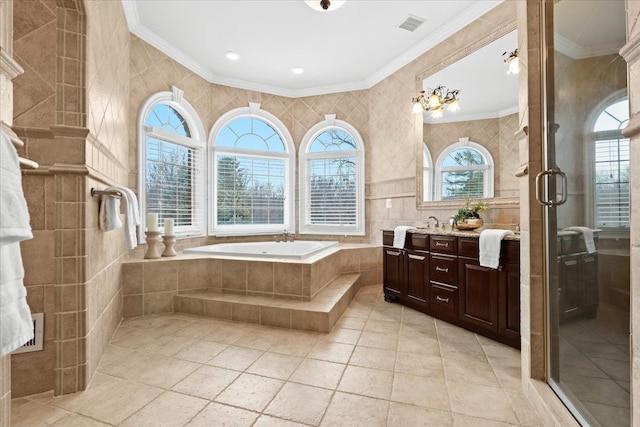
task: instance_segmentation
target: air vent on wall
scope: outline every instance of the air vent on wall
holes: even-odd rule
[[[415,31],[416,29],[426,21],[426,19],[418,17],[414,15],[408,15],[406,19],[400,24],[397,26],[400,28],[408,31],[411,32]]]
[[[34,338],[26,343],[21,347],[15,350],[12,354],[24,353],[28,352],[39,351],[43,349],[43,340],[44,318],[44,313],[32,313],[33,324],[34,332]]]

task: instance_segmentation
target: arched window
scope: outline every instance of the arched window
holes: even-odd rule
[[[422,159],[422,167],[423,179],[422,183],[423,197],[423,201],[429,201],[433,200],[433,163],[431,155],[427,145],[423,142]]]
[[[285,229],[294,230],[295,225],[293,212],[294,200],[295,148],[291,137],[285,126],[274,116],[259,108],[259,104],[250,103],[249,107],[235,109],[222,116],[213,127],[210,138],[211,154],[212,209],[211,228],[214,234],[249,234],[281,232]]]
[[[139,167],[138,184],[142,223],[139,232],[139,241],[144,242],[144,231],[146,227],[146,213],[158,213],[160,230],[164,229],[164,219],[174,219],[174,233],[179,236],[196,235],[205,234],[205,215],[204,192],[206,177],[204,169],[205,143],[205,135],[203,126],[195,110],[183,97],[180,89],[173,87],[171,92],[160,92],[147,99],[141,108],[138,117],[138,151]]]
[[[356,129],[346,122],[335,119],[335,115],[328,115],[325,120],[312,127],[303,138],[300,149],[300,232],[310,234],[365,235],[364,216],[364,145],[362,139]]]
[[[459,142],[451,145],[441,153],[436,164],[435,171],[436,188],[435,195],[435,200],[466,199],[472,199],[493,197],[493,159],[488,150],[479,144],[470,141],[466,138],[460,138]]]
[[[622,135],[622,129],[627,125],[629,118],[629,103],[626,97],[618,98],[601,109],[596,119],[592,130],[594,143],[593,155],[594,163],[593,197],[594,203],[594,222],[596,227],[612,228],[629,227],[629,139]]]

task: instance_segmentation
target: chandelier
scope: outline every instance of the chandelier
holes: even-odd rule
[[[459,110],[458,96],[461,90],[451,90],[442,85],[441,85],[433,89],[428,89],[428,92],[422,91],[418,97],[412,99],[414,114],[422,113],[424,111],[431,111],[431,116],[434,118],[441,118],[445,109],[448,111],[454,112]]]
[[[317,11],[324,12],[333,11],[342,6],[345,2],[345,0],[332,0],[334,1],[326,0],[304,0],[307,5],[313,9]]]
[[[514,75],[519,73],[519,68],[518,49],[513,50],[515,51],[509,52],[505,52],[501,55],[504,57],[504,61],[507,65],[508,69],[507,70],[507,74],[514,74]]]

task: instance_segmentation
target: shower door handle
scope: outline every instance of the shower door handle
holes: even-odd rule
[[[541,205],[555,207],[564,204],[567,199],[568,190],[567,177],[565,173],[559,170],[551,169],[539,172],[536,176],[536,199]],[[559,200],[555,196],[553,200],[545,200],[544,195],[540,193],[544,187],[542,182],[545,176],[559,176],[562,180],[562,192]],[[548,187],[549,180],[547,178],[546,182]],[[547,193],[551,194],[551,190]]]

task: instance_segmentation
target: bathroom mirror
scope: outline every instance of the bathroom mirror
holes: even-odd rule
[[[502,53],[514,51],[518,45],[515,20],[482,37],[476,38],[472,43],[457,50],[445,60],[424,71],[417,78],[417,91],[423,90],[427,93],[439,86],[445,86],[449,91],[458,90],[459,111],[444,111],[441,117],[435,118],[430,110],[417,114],[416,126],[421,126],[420,138],[417,142],[417,158],[418,170],[416,176],[417,199],[418,208],[435,208],[458,207],[465,198],[479,199],[483,198],[491,205],[517,205],[519,201],[519,183],[515,174],[519,166],[519,147],[514,135],[518,130],[518,75],[507,74],[507,66]]]

